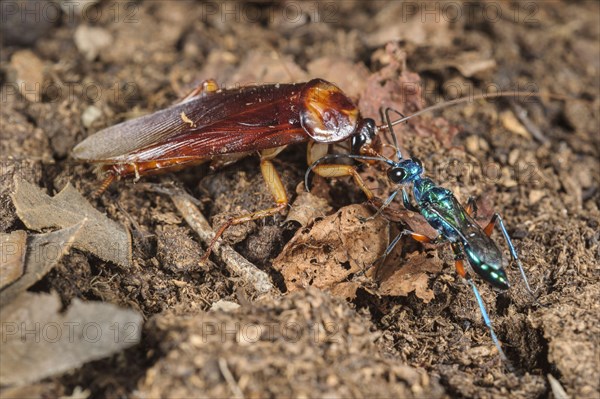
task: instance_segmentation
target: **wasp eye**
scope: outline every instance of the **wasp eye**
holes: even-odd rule
[[[406,171],[402,168],[392,168],[388,170],[388,177],[392,182],[396,183],[400,183],[405,179],[406,175]]]
[[[414,157],[411,159],[421,168],[423,168],[423,165],[419,158]]]

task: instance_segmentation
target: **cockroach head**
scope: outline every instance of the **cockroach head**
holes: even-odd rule
[[[376,155],[380,154],[382,147],[381,141],[377,134],[377,127],[374,120],[370,118],[365,118],[358,125],[356,133],[352,138],[352,153],[358,155]]]

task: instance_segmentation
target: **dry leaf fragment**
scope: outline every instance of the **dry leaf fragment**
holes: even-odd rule
[[[448,58],[433,64],[428,65],[428,69],[433,70],[441,70],[449,67],[456,68],[462,76],[469,78],[478,74],[486,72],[495,68],[496,67],[496,63],[494,59],[483,58],[479,52],[475,51],[467,51],[461,53],[453,58]]]
[[[527,139],[531,139],[531,134],[525,128],[518,120],[512,111],[505,111],[500,114],[500,118],[504,127],[510,131],[523,137]]]
[[[13,282],[23,274],[26,250],[26,245],[27,235],[25,231],[20,230],[7,234],[0,234],[0,289],[1,289]]]
[[[379,8],[378,13],[374,16],[372,26],[377,28],[375,31],[365,36],[365,41],[372,47],[379,47],[391,42],[396,42],[405,41],[413,43],[418,46],[445,47],[450,46],[455,35],[455,31],[451,28],[451,24],[448,18],[426,18],[418,17],[427,10],[418,10],[418,8],[431,6],[425,2],[389,2]]]
[[[484,72],[496,68],[496,61],[493,59],[489,59],[481,58],[481,53],[474,51],[476,52],[466,52],[462,53],[451,63],[448,65],[453,65],[463,76],[468,78],[473,76],[481,72]]]
[[[379,295],[400,296],[405,296],[414,291],[416,296],[421,299],[426,303],[430,302],[434,297],[434,293],[429,287],[429,275],[442,271],[442,261],[436,256],[430,257],[425,253],[413,253],[403,258],[393,255],[402,251],[394,251],[388,258],[384,264],[378,267],[375,275],[380,284],[378,291]]]
[[[48,273],[60,260],[64,254],[68,252],[70,248],[77,238],[86,220],[68,228],[44,234],[34,235],[27,241],[26,235],[21,248],[18,250],[23,252],[21,267],[24,272],[14,283],[0,290],[0,306],[6,305],[22,292],[30,287]]]
[[[364,91],[366,86],[366,82],[369,76],[369,70],[361,63],[355,63],[349,60],[331,56],[325,56],[311,61],[307,66],[310,77],[318,77],[333,83],[342,89],[346,95],[353,99],[357,99]]]
[[[23,293],[2,309],[1,320],[3,327],[0,332],[3,345],[0,348],[0,380],[2,385],[20,385],[32,382],[79,367],[85,363],[111,355],[139,343],[143,318],[139,313],[128,309],[123,309],[111,304],[98,302],[84,302],[75,298],[65,313],[60,312],[61,304],[57,294],[41,294]]]
[[[305,190],[304,187],[304,183],[299,183],[296,189],[297,196],[292,204],[285,221],[296,221],[303,227],[307,226],[311,221],[318,217],[322,217],[331,212],[332,208],[328,203],[328,201]]]
[[[16,190],[11,196],[18,215],[28,228],[39,231],[48,228],[68,228],[87,218],[82,231],[73,247],[92,253],[102,259],[128,268],[131,263],[131,238],[129,232],[121,225],[113,221],[97,210],[71,185],[67,184],[64,189],[53,197],[48,196],[37,186],[23,180],[15,181]]]
[[[396,208],[390,205],[384,208],[382,212],[386,219],[393,222],[402,223],[407,226],[410,230],[427,236],[434,239],[438,234],[438,233],[427,221],[420,213],[407,210],[406,209]],[[368,203],[375,211],[381,208],[384,202],[385,201],[378,197],[373,197]]]
[[[351,205],[341,209],[336,213],[316,222],[312,228],[300,230],[286,246],[280,255],[274,260],[273,267],[281,272],[289,292],[311,286],[323,289],[333,289],[353,274],[371,266],[385,250],[388,240],[388,222],[382,218],[377,218],[363,223],[359,218],[367,218],[372,214],[367,206],[361,205]],[[346,297],[354,295],[345,288],[341,291]]]
[[[255,51],[250,53],[241,63],[239,67],[235,73],[230,75],[225,81],[231,85],[242,85],[240,86],[255,85],[261,83],[271,83],[275,82],[282,83],[304,81],[308,80],[306,72],[299,66],[295,62],[291,56],[282,56],[275,52],[271,51]],[[260,68],[256,67],[260,64]]]

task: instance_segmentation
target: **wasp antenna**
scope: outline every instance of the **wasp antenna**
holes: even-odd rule
[[[391,122],[391,127],[407,121],[412,118],[421,115],[425,113],[463,103],[483,99],[489,99],[513,96],[517,97],[521,96],[524,97],[547,98],[566,101],[567,100],[577,100],[574,97],[550,93],[538,93],[523,91],[514,91],[510,92],[485,93],[474,96],[468,96],[455,99],[430,106],[407,116],[400,114],[402,117],[399,119]]]
[[[393,125],[391,121],[390,112],[394,112],[399,115],[403,118],[407,117],[400,112],[394,109],[388,107],[385,111],[385,117],[387,126],[389,131],[392,136],[393,142],[396,149],[396,153],[398,161],[402,160],[402,155],[399,146],[397,138],[393,129]]]

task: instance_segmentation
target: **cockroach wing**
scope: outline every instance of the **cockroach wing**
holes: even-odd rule
[[[73,155],[76,159],[94,162],[115,163],[133,163],[158,160],[181,159],[197,160],[240,153],[249,153],[306,141],[312,139],[318,142],[329,143],[343,140],[355,133],[359,116],[356,106],[335,86],[321,79],[314,79],[307,83],[252,86],[207,93],[149,115],[127,121],[103,130],[89,137],[74,148]]]
[[[170,138],[176,137],[187,129],[181,118],[181,113],[190,115],[196,102],[192,101],[175,105],[148,115],[125,121],[102,130],[90,136],[76,146],[72,151],[72,155],[75,159],[89,161],[109,160],[135,151],[157,142],[165,141]]]
[[[102,130],[88,137],[73,149],[72,154],[75,159],[94,162],[108,161],[126,158],[130,155],[151,147],[156,148],[162,145],[173,147],[177,141],[181,144],[183,137],[199,139],[205,133],[204,142],[211,136],[213,140],[222,142],[227,140],[248,141],[248,138],[236,137],[231,133],[246,133],[250,135],[267,126],[273,126],[296,122],[296,128],[301,129],[299,118],[299,98],[302,87],[307,83],[293,84],[251,86],[203,94],[154,113],[120,123]],[[226,135],[230,137],[220,137]]]

